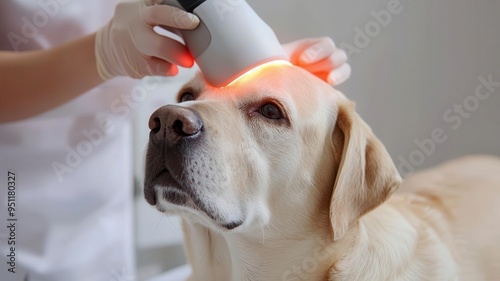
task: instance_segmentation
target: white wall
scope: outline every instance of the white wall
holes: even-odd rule
[[[372,36],[369,44],[350,56],[353,73],[352,78],[339,88],[351,99],[357,102],[357,110],[383,141],[396,163],[400,164],[399,155],[408,160],[410,154],[418,148],[414,141],[429,138],[434,128],[441,128],[448,138],[445,142],[436,146],[435,152],[425,158],[423,163],[416,168],[426,167],[457,156],[474,153],[486,153],[500,155],[500,86],[486,101],[481,101],[477,109],[455,130],[451,128],[456,122],[446,122],[442,115],[456,103],[461,103],[469,96],[474,95],[476,87],[480,84],[478,77],[492,75],[494,81],[500,82],[500,1],[496,0],[418,0],[374,0],[370,1],[356,0],[324,0],[320,1],[286,0],[260,1],[248,0],[252,6],[272,27],[283,43],[304,37],[331,36],[339,46],[355,45],[356,28],[364,30],[367,25],[374,31],[378,31],[372,25],[376,22],[371,13],[387,10],[389,2],[399,2],[400,13],[392,15],[391,21]]]

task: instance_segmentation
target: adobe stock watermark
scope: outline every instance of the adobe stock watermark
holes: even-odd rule
[[[294,265],[289,269],[282,274],[281,280],[286,281],[301,281],[310,280],[311,274],[318,270],[320,263],[327,260],[334,252],[332,245],[323,239],[319,238],[317,240],[319,246],[314,250],[313,254],[305,258],[299,263]]]
[[[136,276],[131,271],[124,267],[120,270],[115,270],[111,271],[111,279],[108,281],[134,281],[136,280]]]
[[[480,107],[481,102],[484,102],[492,97],[493,95],[500,86],[500,82],[494,82],[492,73],[486,77],[478,76],[479,84],[476,86],[474,94],[468,96],[460,103],[456,103],[450,108],[444,112],[442,117],[444,122],[448,124],[452,130],[458,130],[462,125],[464,120],[470,118],[473,112],[477,111]],[[416,168],[422,165],[428,157],[430,157],[436,150],[437,146],[444,143],[448,140],[448,136],[444,128],[434,128],[429,137],[422,140],[417,139],[414,141],[416,148],[406,157],[399,155],[397,159],[399,163],[397,166],[403,177],[404,176],[408,176],[415,172]]]
[[[243,0],[214,0],[216,1],[212,1],[212,5],[220,20],[223,21],[225,18],[226,13],[234,11],[238,6],[247,3]]]
[[[69,146],[65,146],[66,154],[64,161],[53,161],[51,166],[55,175],[60,183],[63,182],[65,175],[73,173],[93,152],[95,148],[100,146],[104,141],[106,136],[114,133],[116,129],[116,124],[122,122],[130,117],[134,109],[138,107],[140,103],[144,101],[150,92],[158,88],[162,83],[160,77],[152,76],[147,76],[139,84],[132,89],[130,94],[123,94],[111,103],[111,109],[112,115],[101,119],[97,127],[89,130],[85,129],[80,132],[84,138],[73,147]]]
[[[351,44],[344,42],[342,42],[339,46],[346,51],[348,57],[351,58],[354,54],[358,54],[362,53],[362,50],[369,46],[374,38],[378,37],[383,30],[388,27],[393,20],[394,16],[399,14],[403,11],[404,7],[400,0],[389,0],[386,6],[386,8],[379,11],[370,10],[370,15],[372,16],[372,20],[368,21],[363,28],[355,27],[355,35],[353,39],[353,43]],[[406,0],[411,1],[413,0]]]
[[[60,12],[62,7],[73,1],[71,0],[38,0],[37,2],[39,9],[35,12],[34,12],[30,18],[26,17],[22,17],[21,20],[23,24],[19,33],[13,32],[8,32],[7,37],[14,51],[19,51],[20,46],[28,43],[39,34],[40,30],[45,27],[49,24],[51,18],[53,18]]]

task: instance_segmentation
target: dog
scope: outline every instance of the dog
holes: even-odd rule
[[[382,280],[431,280],[436,281],[477,280],[500,280],[500,159],[492,156],[473,156],[459,159],[409,177],[403,181],[384,146],[355,111],[354,104],[341,93],[306,71],[294,66],[276,65],[266,68],[225,88],[214,88],[206,84],[201,74],[185,85],[179,93],[177,105],[165,105],[152,114],[149,124],[151,130],[146,159],[144,198],[161,212],[182,216],[186,255],[193,271],[190,281],[209,281],[327,280],[331,281]]]

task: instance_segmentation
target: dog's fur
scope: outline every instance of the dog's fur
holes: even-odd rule
[[[221,89],[210,88],[199,75],[181,90],[179,98],[186,92],[194,94],[196,100],[162,108],[152,116],[151,127],[161,126],[153,130],[148,151],[145,190],[146,198],[162,212],[178,214],[184,218],[183,226],[187,256],[193,269],[191,280],[201,281],[280,280],[434,280],[500,280],[500,159],[493,157],[469,157],[450,162],[436,168],[413,175],[402,182],[395,166],[385,148],[354,110],[353,104],[340,93],[304,70],[291,66],[275,66],[263,70],[255,76]],[[179,118],[185,123],[202,124],[195,135],[177,136],[171,125]],[[284,115],[281,119],[268,119],[258,110],[266,103],[279,103]],[[176,138],[166,142],[163,138],[173,134]]]

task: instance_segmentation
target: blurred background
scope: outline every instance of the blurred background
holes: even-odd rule
[[[328,36],[348,52],[353,72],[351,78],[338,88],[357,103],[357,110],[386,146],[401,173],[407,175],[413,172],[462,155],[482,153],[500,155],[500,27],[500,0],[443,0],[439,1],[385,0],[360,1],[354,0],[319,1],[283,0],[264,1],[248,0],[250,4],[257,12],[275,31],[282,43],[308,37]],[[139,279],[144,279],[184,263],[179,218],[163,216],[144,202],[141,188],[144,151],[148,136],[147,121],[153,110],[167,103],[173,102],[176,91],[194,74],[194,70],[185,70],[177,77],[167,79],[137,110],[135,118],[135,143],[137,191],[136,218]],[[439,142],[432,136],[440,132]]]

